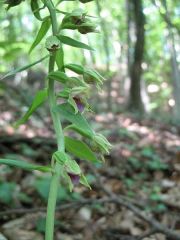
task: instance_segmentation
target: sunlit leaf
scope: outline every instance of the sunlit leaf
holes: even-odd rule
[[[33,101],[31,105],[28,110],[22,118],[15,123],[15,127],[19,127],[18,126],[25,123],[36,109],[47,99],[47,89],[42,89],[44,90],[41,90],[37,92]]]
[[[79,113],[75,114],[74,111],[73,107],[69,104],[67,103],[63,103],[54,108],[54,111],[58,111],[60,113],[60,117],[65,119],[76,125],[76,126],[80,128],[89,136],[94,136],[94,133],[92,129],[86,119]]]
[[[59,40],[64,44],[69,45],[74,47],[79,48],[85,49],[93,51],[94,49],[86,44],[71,38],[67,36],[62,35],[58,35]]]
[[[34,15],[38,20],[43,21],[43,19],[40,14],[40,9],[38,1],[40,0],[31,0],[31,9]]]
[[[49,29],[51,22],[49,17],[48,17],[44,19],[39,30],[35,39],[30,48],[29,53],[31,53],[34,48],[39,44],[46,34]]]
[[[50,56],[48,55],[46,55],[46,56],[42,58],[39,60],[27,65],[16,69],[11,71],[1,78],[1,80],[6,78],[7,77],[13,76],[14,75],[19,72],[21,72],[25,70],[30,68],[35,65],[42,62],[44,60]]]

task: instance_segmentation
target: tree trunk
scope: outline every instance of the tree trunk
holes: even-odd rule
[[[130,75],[130,70],[132,65],[133,55],[133,40],[132,36],[135,34],[133,34],[134,24],[132,13],[133,13],[133,5],[131,0],[127,0],[126,3],[126,7],[127,15],[126,19],[127,29],[127,47],[128,45],[127,54],[127,64],[128,62],[127,70],[128,75]]]
[[[177,60],[177,56],[176,52],[175,45],[174,33],[171,25],[171,21],[166,21],[168,29],[168,41],[169,49],[171,56],[172,77],[173,85],[173,94],[175,102],[174,108],[173,110],[174,116],[174,120],[175,122],[180,124],[180,73],[179,66]],[[162,2],[166,11],[165,16],[166,14],[167,19],[171,20],[170,19],[170,16],[166,0],[163,0]]]
[[[128,108],[133,111],[135,111],[141,113],[144,111],[144,108],[141,95],[141,84],[142,68],[142,64],[144,52],[145,38],[145,32],[144,28],[145,22],[145,17],[143,11],[142,0],[130,0],[130,5],[131,3],[133,8],[134,14],[135,30],[136,34],[136,38],[134,50],[133,59],[132,63],[130,67],[130,92]]]

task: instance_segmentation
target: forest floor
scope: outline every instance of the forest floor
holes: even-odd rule
[[[135,240],[141,239],[150,240],[180,239],[180,128],[158,121],[147,119],[138,120],[130,114],[113,115],[111,112],[106,114],[96,115],[92,121],[94,128],[103,133],[113,145],[111,153],[106,159],[104,164],[96,164],[93,168],[86,162],[82,162],[82,166],[91,185],[92,191],[80,186],[76,186],[72,194],[63,186],[59,189],[56,219],[56,240],[117,240]],[[48,193],[49,175],[35,172],[33,174],[4,166],[0,166],[0,240],[43,240],[45,221],[45,209]],[[42,164],[47,164],[51,154],[55,149],[55,144],[49,119],[38,116],[29,121],[29,125],[22,125],[18,130],[14,130],[11,124],[19,111],[12,102],[11,107],[1,105],[0,128],[0,157],[12,158]]]

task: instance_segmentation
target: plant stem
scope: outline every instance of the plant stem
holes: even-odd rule
[[[54,170],[54,172],[51,179],[50,186],[48,202],[47,208],[46,225],[45,240],[53,240],[54,238],[54,226],[55,212],[57,195],[58,191],[59,181],[61,169],[61,165],[57,163],[55,163]],[[54,128],[56,135],[58,150],[60,151],[64,151],[65,149],[64,142],[64,138],[61,124],[59,116],[59,114],[53,110],[56,105],[56,99],[54,89],[54,80],[50,79],[48,81],[48,91],[49,103],[51,115],[53,122]],[[53,35],[56,35],[58,32],[57,20],[56,15],[56,10],[51,0],[44,0],[44,2],[50,13],[51,19],[52,29]],[[49,72],[53,71],[55,63],[56,54],[55,52],[50,56],[49,63]]]

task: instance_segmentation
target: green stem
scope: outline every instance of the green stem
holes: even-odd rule
[[[55,163],[54,170],[54,172],[51,179],[50,186],[48,202],[47,208],[46,225],[45,240],[53,240],[54,238],[54,226],[55,212],[57,196],[59,183],[61,169],[61,165],[57,163]],[[54,128],[56,135],[58,150],[60,151],[64,151],[65,149],[64,142],[64,138],[61,124],[59,116],[59,114],[53,110],[56,105],[56,99],[54,89],[54,80],[48,80],[48,91],[49,103],[51,115],[53,122]],[[44,2],[50,13],[51,19],[53,36],[54,34],[55,36],[58,32],[58,28],[55,8],[51,0],[44,0]],[[55,63],[56,53],[52,53],[49,60],[49,72],[53,71]]]

